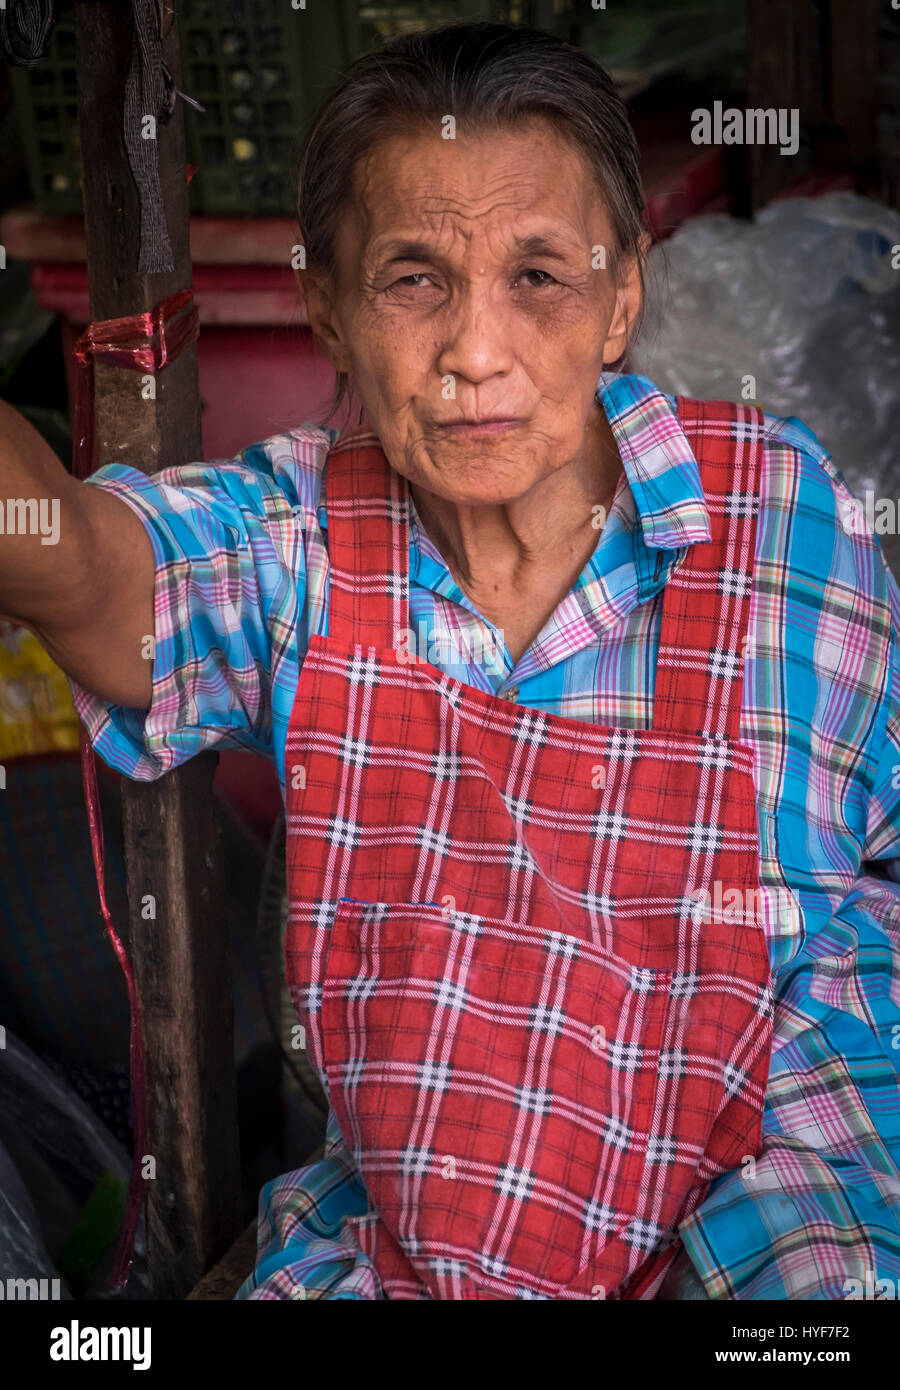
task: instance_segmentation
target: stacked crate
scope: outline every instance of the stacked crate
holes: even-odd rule
[[[179,0],[178,13],[181,56],[180,89],[202,109],[185,102],[187,158],[197,171],[191,183],[191,210],[203,213],[276,215],[293,211],[296,167],[303,133],[325,94],[352,59],[398,33],[420,30],[445,22],[481,19],[529,22],[568,35],[574,8],[567,0],[422,0],[418,3],[369,3],[365,0],[314,0],[217,0]],[[72,0],[58,0],[58,17],[46,58],[33,69],[13,72],[33,197],[38,210],[50,214],[78,213],[81,206],[75,71],[75,38]]]

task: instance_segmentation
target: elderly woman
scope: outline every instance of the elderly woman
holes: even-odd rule
[[[71,678],[77,706],[103,759],[133,778],[156,778],[205,747],[244,746],[274,757],[286,796],[290,908],[285,966],[299,1021],[331,1104],[325,1158],[263,1189],[258,1265],[238,1296],[361,1298],[841,1298],[900,1274],[900,897],[891,879],[900,853],[898,594],[835,466],[806,427],[748,406],[670,398],[645,378],[616,372],[640,315],[645,237],[635,141],[610,78],[583,53],[535,30],[474,24],[405,37],[354,64],[324,106],[305,148],[299,194],[308,318],[331,364],[362,405],[360,424],[344,433],[306,423],[226,461],[144,474],[109,464],[84,485],[70,480],[24,423],[8,417],[2,477],[9,490],[61,498],[63,539],[55,550],[6,536],[0,571],[4,611],[35,629]]]

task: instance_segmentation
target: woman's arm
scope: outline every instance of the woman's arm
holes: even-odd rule
[[[83,490],[101,493],[132,516],[146,535],[153,558],[153,628],[138,618],[134,630],[152,680],[149,693],[135,706],[95,693],[75,674],[70,679],[75,705],[99,754],[108,764],[136,780],[154,780],[202,751],[221,746],[239,747],[274,757],[281,770],[286,730],[308,637],[325,626],[327,552],[319,525],[321,478],[330,438],[316,426],[301,427],[250,446],[232,459],[188,463],[149,474],[112,462],[93,474]],[[307,551],[314,557],[308,585]]]
[[[0,400],[0,503],[3,525],[0,534],[0,613],[34,631],[52,657],[66,673],[100,698],[125,706],[145,709],[151,701],[151,645],[145,639],[154,635],[154,560],[150,540],[138,516],[116,496],[73,479],[35,429],[11,407]]]

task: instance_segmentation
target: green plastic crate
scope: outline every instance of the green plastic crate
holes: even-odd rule
[[[568,38],[575,21],[575,5],[572,0],[407,0],[403,3],[379,3],[375,0],[342,0],[346,26],[353,35],[355,53],[365,52],[391,36],[405,32],[416,32],[445,23],[456,21],[486,20],[530,23]]]
[[[198,168],[190,188],[194,210],[212,213],[280,213],[293,207],[292,169],[297,164],[299,134],[307,115],[308,85],[304,76],[304,53],[316,24],[310,11],[293,10],[287,0],[249,0],[249,4],[227,0],[183,0],[178,9],[183,91],[203,105],[203,113],[184,103],[187,157]]]
[[[355,53],[362,53],[374,48],[386,39],[402,33],[418,32],[437,25],[454,21],[498,18],[506,7],[488,0],[435,0],[425,0],[421,4],[413,1],[406,3],[344,3],[347,27],[353,35]]]
[[[197,170],[190,187],[191,207],[196,212],[227,214],[280,214],[294,211],[296,172],[303,133],[327,91],[352,59],[394,35],[457,20],[491,19],[531,22],[566,34],[574,7],[566,0],[415,0],[394,4],[363,0],[307,0],[307,9],[295,9],[285,0],[181,0],[178,9],[181,58],[180,89],[203,106],[202,112],[184,102],[187,159]],[[34,201],[40,211],[51,214],[78,213],[81,205],[74,51],[74,20],[70,0],[61,0],[47,58],[32,70],[12,70]]]
[[[10,69],[33,198],[41,212],[63,214],[81,211],[80,162],[75,66],[75,31],[71,4],[59,6],[59,18],[51,38],[48,55],[38,66],[27,70],[14,67]]]

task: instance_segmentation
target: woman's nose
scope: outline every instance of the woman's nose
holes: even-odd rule
[[[512,333],[504,311],[487,289],[476,288],[462,296],[448,312],[441,336],[437,365],[441,376],[458,377],[477,384],[495,375],[508,373],[514,360],[513,344],[517,342],[516,334]]]

